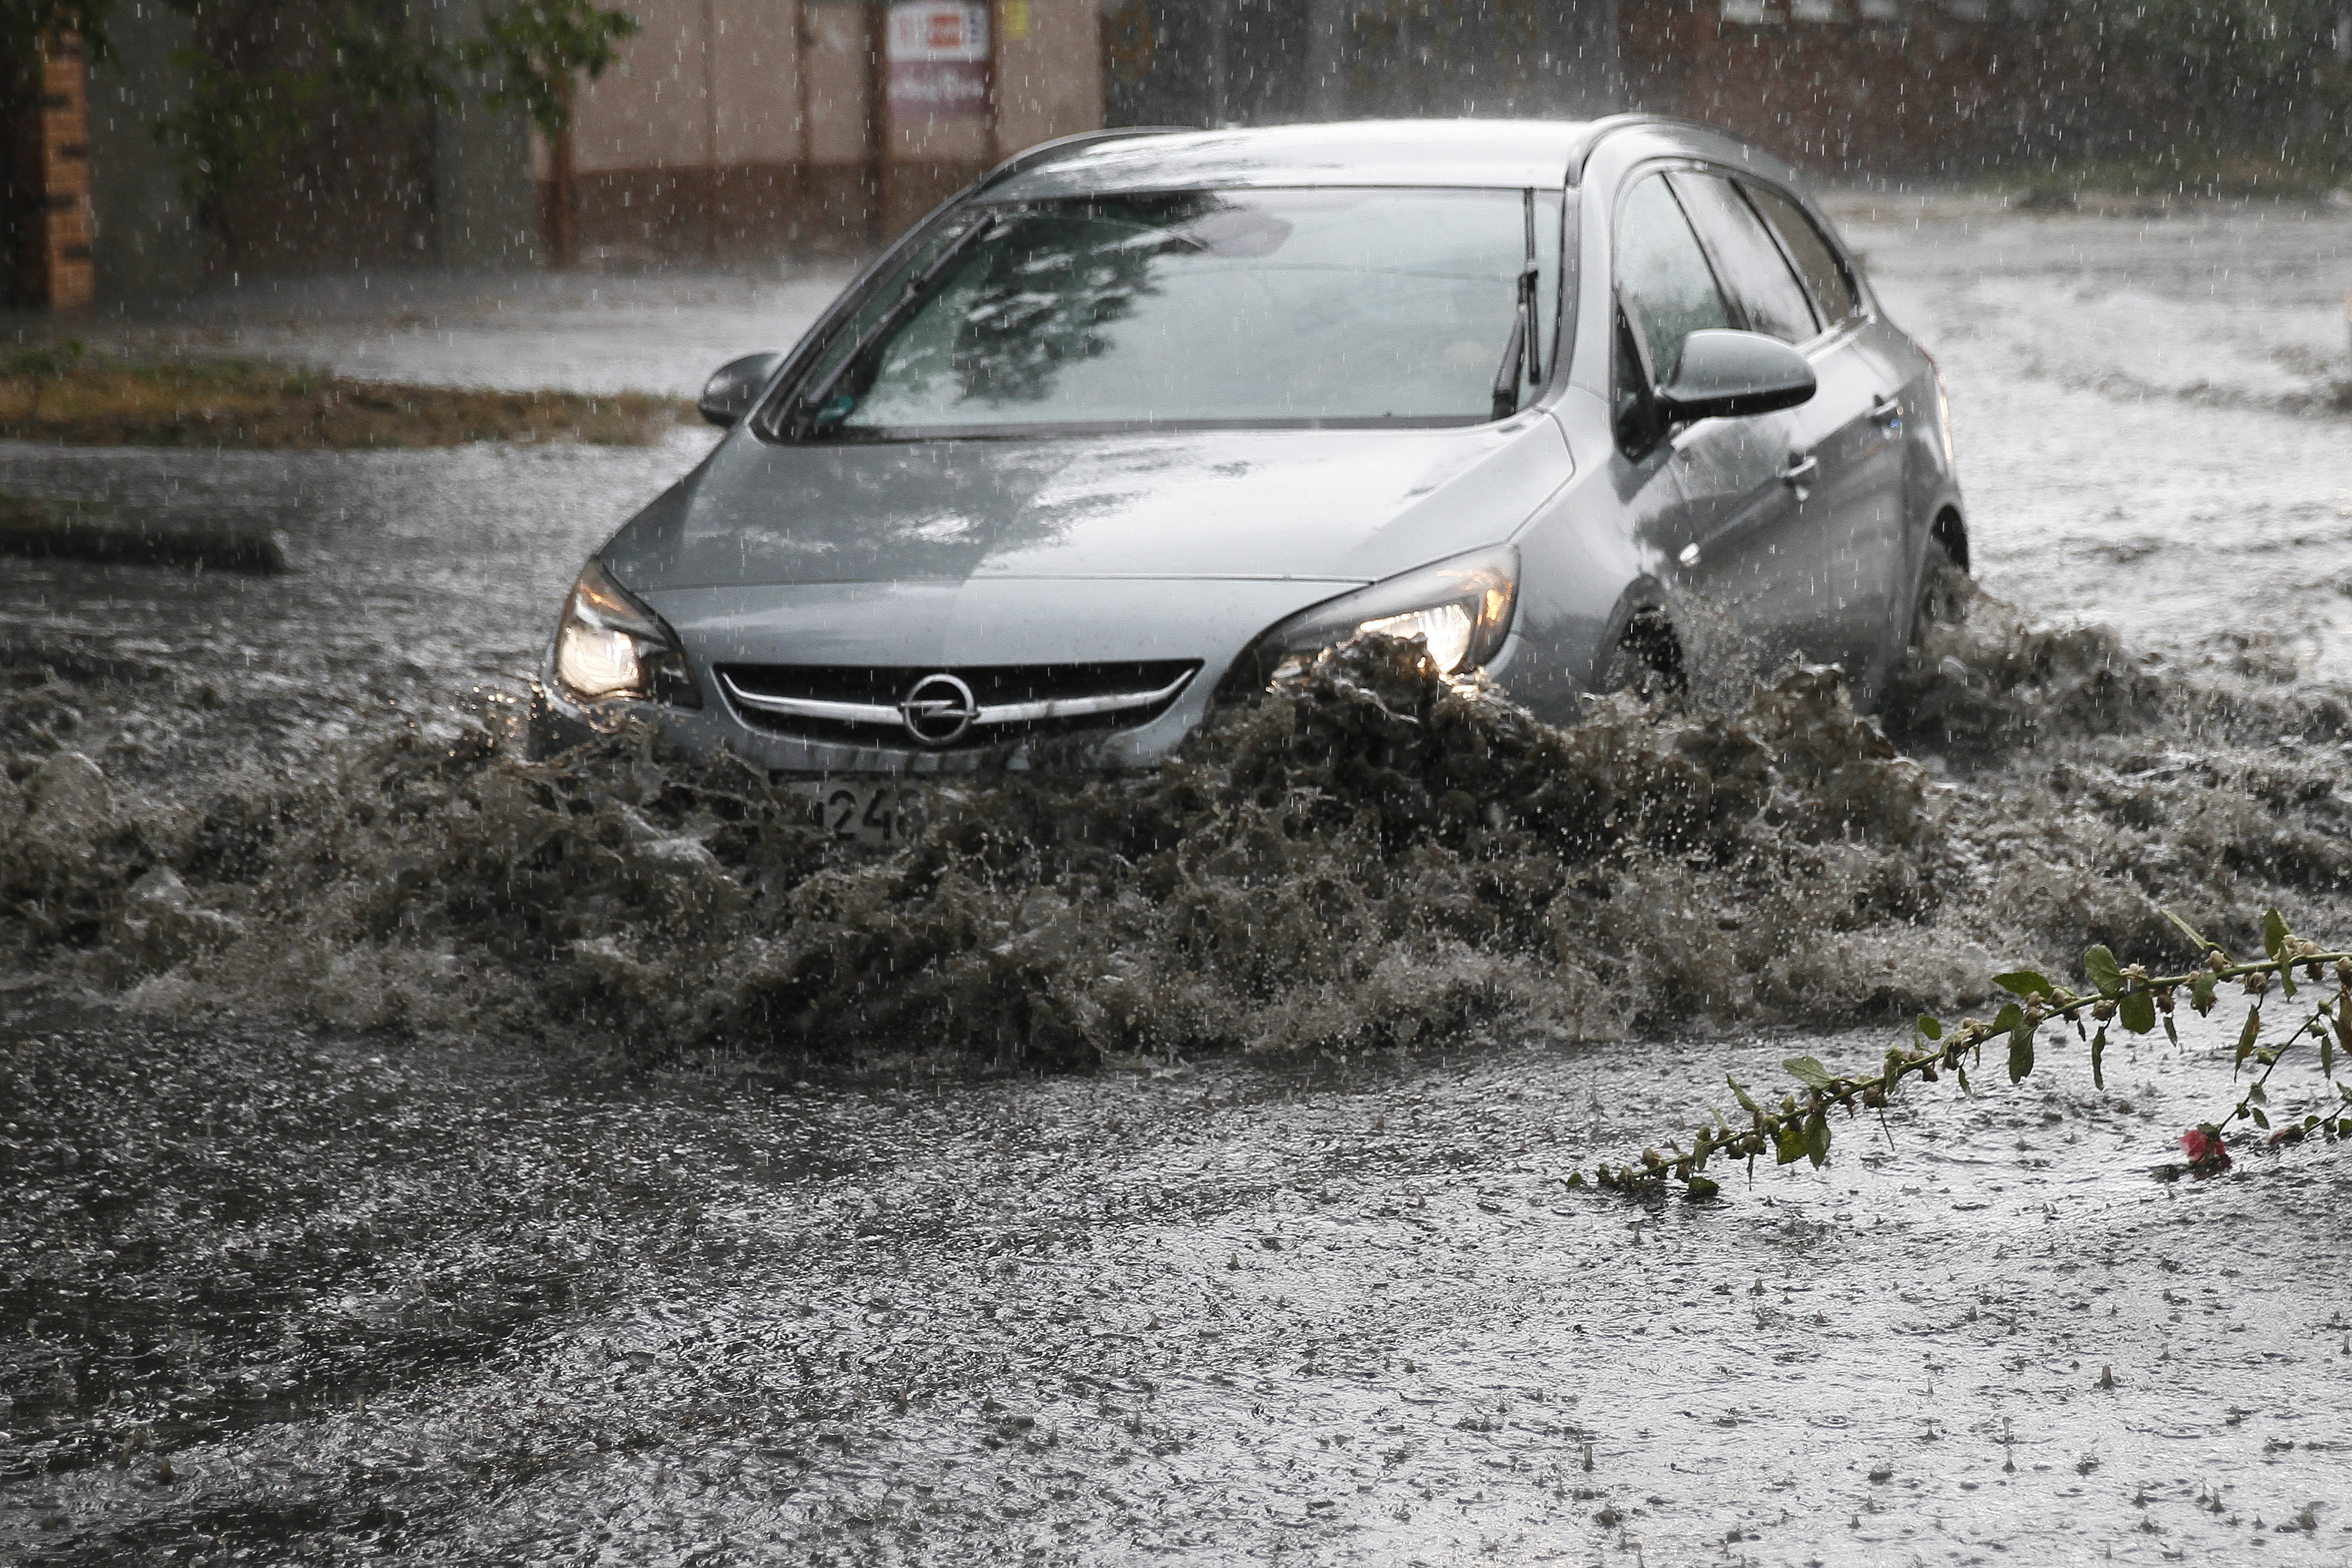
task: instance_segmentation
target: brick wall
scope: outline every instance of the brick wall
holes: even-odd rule
[[[84,67],[79,43],[68,38],[55,41],[40,58],[14,66],[5,131],[5,237],[8,300],[20,308],[68,308],[89,304],[94,298],[92,256],[94,231],[90,205]]]

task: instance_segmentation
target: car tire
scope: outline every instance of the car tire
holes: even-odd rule
[[[1968,601],[1976,592],[1971,577],[1941,540],[1928,543],[1902,651],[1906,657],[1916,651],[1928,630],[1937,624],[1954,624],[1965,619]]]
[[[1594,690],[1601,695],[1629,693],[1646,704],[1682,698],[1689,690],[1680,639],[1664,612],[1654,609],[1637,612],[1601,664]]]

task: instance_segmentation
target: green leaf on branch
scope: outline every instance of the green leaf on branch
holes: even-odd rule
[[[2171,1044],[2178,1048],[2179,1041],[2174,1019],[2170,1014],[2166,1014],[2163,1018],[2163,1028]]]
[[[2019,1026],[2011,1034],[2007,1065],[2010,1080],[2013,1083],[2021,1081],[2032,1073],[2034,1066],[2034,1048],[2033,1030]]]
[[[2027,998],[2051,995],[2054,988],[2050,981],[2039,973],[2032,971],[2017,971],[1994,977],[1994,983],[2016,996]]]
[[[2090,1058],[2095,1089],[2104,1091],[2103,1060],[2107,1040],[2105,1029],[2102,1028],[2097,1032],[2091,1045]]]
[[[1695,1175],[1689,1178],[1686,1184],[1686,1196],[1695,1201],[1714,1198],[1720,1191],[1719,1184],[1711,1178]]]
[[[2021,1009],[2016,1003],[2007,1003],[1999,1010],[1993,1020],[1992,1027],[1995,1031],[2013,1031],[2023,1026],[2024,1016]]]
[[[1940,1040],[1944,1032],[1941,1021],[1925,1012],[1917,1016],[1915,1026],[1918,1033],[1929,1041]]]
[[[2263,940],[2266,955],[2274,961],[2280,957],[2288,936],[2288,927],[2280,912],[2274,906],[2267,910],[2263,922]]]
[[[2323,1076],[2332,1079],[2336,1047],[2340,1042],[2352,1051],[2352,996],[2341,998],[2334,1014],[2334,1023],[2332,1030],[2322,1033],[2320,1039],[2320,1059]]]
[[[1727,1074],[1727,1081],[1742,1108],[1753,1116],[1760,1116],[1766,1114],[1752,1098],[1745,1087]]]
[[[2250,1009],[2235,1050],[2233,1063],[2242,1063],[2252,1051],[2260,1034],[2261,1014],[2259,1007]]]
[[[2270,1124],[2268,1117],[2261,1108],[2250,1108],[2250,1115],[2257,1127],[2265,1130],[2269,1130]]]
[[[1805,1129],[1792,1121],[1782,1127],[1777,1135],[1775,1142],[1776,1165],[1787,1166],[1806,1155],[1807,1151]]]
[[[2109,948],[2103,945],[2095,945],[2087,949],[2083,960],[2085,976],[2102,998],[2115,998],[2120,991],[2124,983],[2121,968]]]
[[[1832,1128],[1825,1113],[1817,1111],[1807,1120],[1804,1130],[1804,1151],[1816,1169],[1826,1165],[1832,1140]]]
[[[1817,1059],[1811,1056],[1795,1056],[1784,1060],[1783,1066],[1794,1077],[1811,1089],[1826,1091],[1837,1081]]]
[[[2195,975],[2189,981],[2192,1006],[2200,1017],[2209,1015],[2214,1004],[2217,977],[2207,971]]]
[[[1955,1061],[1953,1071],[1964,1094],[1972,1099],[1976,1097],[1964,1068]]]
[[[2167,919],[2189,939],[2200,954],[2216,946],[2204,937],[2168,908],[2162,911]]]
[[[2144,1035],[2152,1031],[2156,1026],[2156,1009],[2152,995],[2145,990],[2134,990],[2124,995],[2118,1000],[2118,1019],[2127,1031],[2136,1035]]]

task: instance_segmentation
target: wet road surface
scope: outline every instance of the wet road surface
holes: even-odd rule
[[[1561,1186],[1566,1170],[1702,1109],[1715,1071],[1769,1081],[1786,1044],[1546,1047],[1472,1042],[1457,1052],[1309,1069],[1235,1064],[1045,1081],[919,1074],[811,1081],[750,1065],[631,1075],[526,1053],[299,1034],[177,1036],[32,1010],[11,1018],[9,1142],[35,1186],[12,1218],[7,1297],[32,1312],[0,1542],[44,1563],[161,1558],[681,1563],[1175,1560],[1801,1562],[2342,1561],[2351,1345],[2339,1226],[2352,1181],[2331,1152],[2250,1155],[2222,1178],[2158,1180],[2168,1135],[2223,1098],[2228,1074],[2211,1040],[2110,1058],[2107,1095],[2080,1072],[1969,1101],[1930,1092],[1852,1140],[1830,1170],[1765,1171],[1711,1207],[1603,1202]],[[1875,1055],[1876,1034],[1806,1042],[1834,1063]]]
[[[2352,669],[2352,369],[2346,299],[2352,287],[2352,213],[2298,203],[2197,207],[2168,215],[2032,214],[2005,211],[1990,202],[1846,197],[1834,204],[1892,317],[1928,346],[1948,375],[1979,577],[1990,591],[2050,618],[2115,624],[2135,645],[2215,653],[2240,638],[2264,639],[2299,668],[2342,683]]]

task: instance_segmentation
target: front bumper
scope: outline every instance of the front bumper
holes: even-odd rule
[[[1152,766],[1166,758],[1202,723],[1226,673],[1264,632],[1298,611],[1362,586],[1354,580],[977,579],[961,582],[670,590],[644,596],[681,637],[705,705],[699,711],[637,702],[572,704],[547,670],[531,707],[532,754],[549,756],[591,737],[599,720],[629,715],[651,722],[673,743],[698,756],[727,749],[773,773],[815,777],[970,775],[1052,766],[1118,771]],[[1196,661],[1200,670],[1169,706],[1144,723],[1044,739],[1012,739],[999,745],[930,750],[914,742],[860,744],[782,733],[749,721],[719,681],[715,665],[761,664],[938,669],[1172,659]]]

